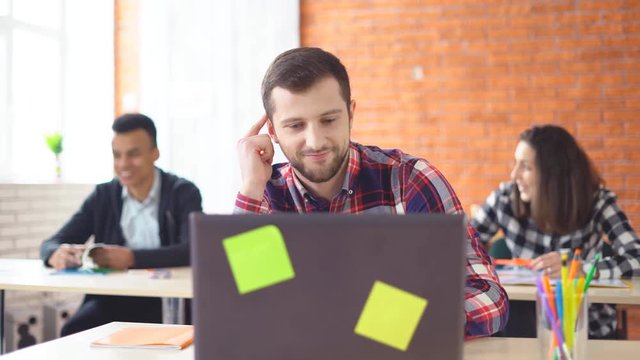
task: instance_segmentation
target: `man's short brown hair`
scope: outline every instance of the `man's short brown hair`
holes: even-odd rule
[[[271,119],[275,110],[271,100],[272,91],[276,87],[280,87],[292,92],[301,92],[310,88],[319,80],[332,76],[339,83],[341,95],[347,106],[348,111],[350,111],[351,93],[348,74],[344,66],[336,56],[319,48],[311,47],[302,47],[289,50],[277,56],[268,69],[262,83],[262,100],[268,118]]]

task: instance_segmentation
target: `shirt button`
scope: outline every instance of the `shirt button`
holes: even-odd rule
[[[348,192],[349,195],[353,195],[353,190],[351,189],[349,189]]]

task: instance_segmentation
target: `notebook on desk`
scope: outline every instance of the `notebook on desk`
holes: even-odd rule
[[[382,215],[213,215],[193,214],[191,218],[191,259],[193,268],[195,344],[196,359],[462,359],[463,307],[465,229],[463,216],[431,215],[386,216]]]

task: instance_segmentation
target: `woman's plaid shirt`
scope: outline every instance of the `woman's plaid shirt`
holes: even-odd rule
[[[507,245],[514,257],[534,258],[545,253],[562,249],[581,249],[584,261],[583,269],[586,273],[593,263],[592,259],[602,251],[604,237],[608,238],[615,255],[601,260],[596,264],[601,278],[611,278],[623,276],[640,276],[640,240],[632,228],[624,212],[618,207],[615,194],[602,186],[596,194],[597,199],[589,221],[579,229],[572,233],[564,235],[550,234],[541,231],[531,219],[517,219],[512,211],[511,198],[515,185],[511,182],[504,182],[487,199],[486,203],[476,213],[471,223],[479,234],[482,242],[488,242],[500,228],[504,232]],[[602,337],[610,335],[616,326],[615,311],[610,305],[594,304],[590,308],[590,334],[595,337]]]

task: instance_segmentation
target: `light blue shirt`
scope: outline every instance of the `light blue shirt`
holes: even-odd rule
[[[133,249],[146,249],[159,248],[161,244],[160,241],[158,217],[160,199],[161,179],[159,170],[155,169],[154,181],[151,189],[146,199],[141,202],[130,196],[126,187],[123,187],[122,194],[123,203],[122,212],[120,223],[127,246]]]

